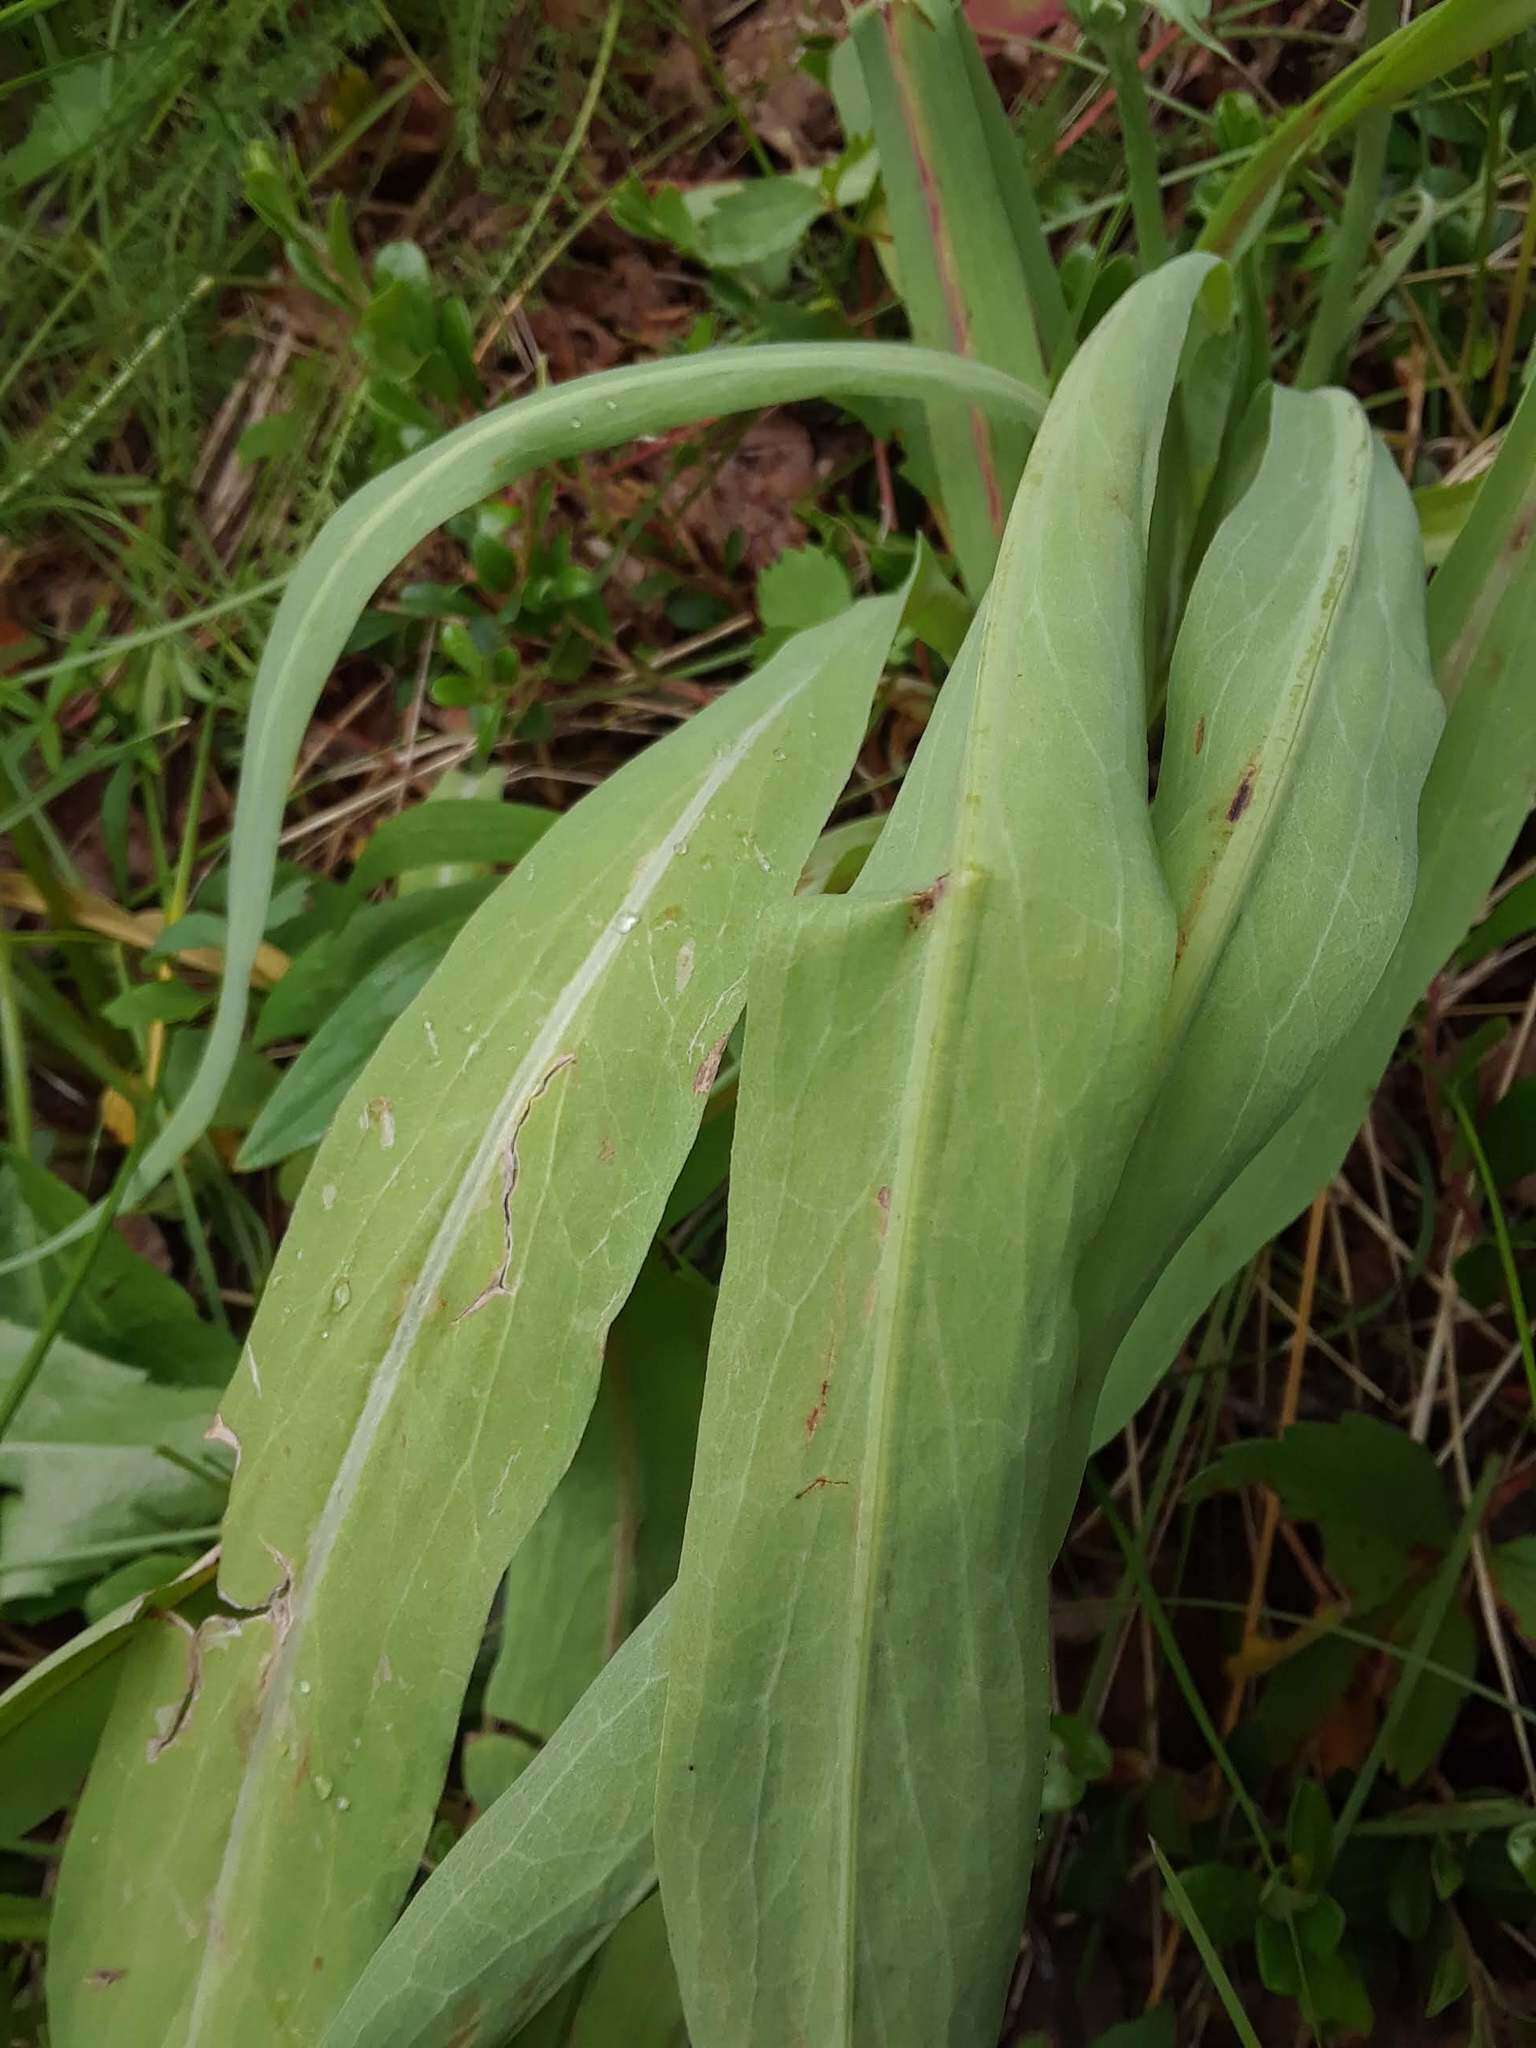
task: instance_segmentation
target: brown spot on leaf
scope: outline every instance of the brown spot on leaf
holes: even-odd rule
[[[807,1442],[812,1439],[825,1416],[827,1410],[830,1379],[825,1377],[821,1382],[817,1401],[805,1418],[805,1434]]]
[[[444,2048],[470,2048],[477,2039],[484,2015],[484,2005],[478,1997],[472,1997],[459,2007],[461,2017],[452,2034],[445,2040]]]
[[[124,1980],[127,1974],[126,1968],[103,1967],[90,1971],[87,1975],[85,1981],[88,1987],[94,1989],[109,1988]]]
[[[846,1479],[831,1478],[826,1475],[819,1475],[794,1495],[796,1501],[802,1500],[811,1494],[829,1487],[847,1487],[852,1483]]]
[[[615,1149],[611,1136],[605,1136],[601,1141],[598,1152],[598,1162],[606,1165],[612,1163],[615,1157]]]
[[[1195,756],[1199,756],[1203,749],[1206,735],[1206,719],[1202,714],[1196,721],[1193,739],[1193,751]]]
[[[713,1086],[717,1076],[730,1034],[726,1034],[717,1041],[695,1071],[692,1083],[692,1092],[696,1095],[707,1095]]]
[[[1241,817],[1251,801],[1257,771],[1251,766],[1245,770],[1227,808],[1226,819],[1229,824],[1235,824]]]
[[[946,873],[938,876],[934,882],[912,896],[909,901],[908,919],[910,927],[915,930],[934,912],[946,891],[949,877]]]

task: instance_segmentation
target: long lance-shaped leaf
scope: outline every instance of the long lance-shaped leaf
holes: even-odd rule
[[[692,1137],[735,1014],[759,914],[790,889],[855,754],[904,599],[870,599],[788,644],[770,664],[615,775],[554,827],[473,919],[349,1094],[312,1168],[221,1415],[240,1451],[219,1586],[250,1618],[218,1634],[229,1699],[218,1713],[194,1700],[171,1744],[150,1753],[151,1726],[125,1708],[114,1716],[82,1803],[81,1847],[66,1856],[53,1955],[54,2039],[64,2048],[99,2040],[180,2048],[312,2043],[399,1905],[427,1830],[495,1580],[569,1464],[593,1403],[605,1330],[631,1287]],[[163,1844],[164,1890],[142,1885],[144,1845]],[[213,1763],[204,1753],[207,1722],[239,1734]],[[96,1990],[101,1969],[122,1969],[105,2012]]]
[[[1116,1352],[1092,1428],[1097,1443],[1121,1429],[1171,1365],[1188,1330],[1231,1274],[1292,1220],[1342,1163],[1400,1033],[1426,988],[1479,913],[1528,813],[1536,774],[1536,693],[1532,690],[1536,617],[1536,389],[1529,388],[1469,523],[1429,590],[1430,647],[1450,712],[1425,783],[1418,816],[1419,863],[1413,905],[1390,961],[1357,1022],[1296,1111],[1186,1239]]]
[[[232,850],[224,976],[204,1058],[191,1084],[138,1163],[123,1199],[128,1205],[146,1196],[207,1129],[243,1038],[247,982],[261,942],[287,791],[300,744],[326,680],[369,596],[428,533],[481,499],[545,464],[723,414],[812,398],[875,397],[912,400],[964,396],[988,414],[1028,426],[1038,420],[1045,402],[1038,392],[987,365],[900,345],[872,343],[789,343],[713,352],[607,371],[536,393],[460,428],[384,473],[351,498],[327,524],[288,584],[259,667],[246,734]],[[42,1246],[0,1264],[0,1273],[34,1262],[88,1233],[97,1218],[94,1209]]]
[[[1148,534],[1161,439],[1184,334],[1210,267],[1187,257],[1128,293],[1074,363],[1048,413],[1010,519],[994,586],[887,827],[850,896],[776,919],[752,968],[728,1240],[674,1620],[657,1812],[658,1868],[691,2035],[698,2048],[745,2048],[796,2041],[930,2048],[992,2039],[998,2024],[1032,1860],[1048,1714],[1046,1579],[1060,1539],[1051,1480],[1077,1369],[1072,1273],[1102,1216],[1146,1103],[1176,935],[1146,808],[1144,614]]]
[[[323,2048],[499,2048],[596,1952],[613,1928],[655,1885],[653,1826],[656,1760],[664,1701],[668,1595],[611,1660],[549,1743],[437,1868],[378,1952],[323,2036]]]
[[[1178,1245],[1293,1110],[1359,1018],[1399,940],[1413,895],[1418,801],[1444,716],[1429,665],[1418,526],[1409,494],[1355,402],[1337,391],[1308,397],[1275,391],[1269,445],[1255,482],[1217,533],[1191,594],[1173,659],[1154,828],[1180,919],[1180,950],[1165,1017],[1166,1072],[1082,1281],[1091,1333],[1080,1396],[1086,1428],[1113,1351]]]
[[[1008,369],[1035,386],[1047,383],[1030,280],[1046,281],[1044,316],[1054,348],[1065,344],[1065,308],[1024,167],[962,11],[952,0],[894,0],[857,16],[851,33],[869,100],[904,303],[917,341]],[[969,589],[978,599],[991,579],[1003,527],[1029,449],[1029,429],[989,418],[979,407],[952,402],[926,406],[927,434],[948,527]]]
[[[1231,258],[1243,252],[1260,230],[1277,190],[1298,164],[1363,115],[1394,104],[1536,23],[1536,0],[1445,0],[1364,52],[1279,123],[1267,141],[1232,182],[1201,235],[1200,246]]]

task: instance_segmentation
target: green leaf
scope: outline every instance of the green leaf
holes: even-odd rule
[[[1132,1321],[1180,1246],[1301,1102],[1326,1061],[1356,1024],[1400,936],[1414,890],[1414,818],[1442,716],[1429,672],[1418,546],[1409,494],[1355,402],[1336,391],[1306,397],[1275,390],[1268,446],[1255,481],[1214,537],[1193,587],[1175,647],[1153,828],[1179,915],[1179,956],[1165,1022],[1165,1072],[1086,1277],[1091,1399]]]
[[[1192,1323],[1231,1274],[1298,1214],[1340,1165],[1382,1071],[1416,1002],[1476,918],[1528,813],[1536,766],[1536,695],[1530,690],[1530,649],[1536,645],[1536,551],[1529,546],[1531,510],[1536,506],[1536,389],[1530,385],[1463,533],[1431,588],[1428,623],[1438,679],[1454,700],[1419,805],[1419,871],[1411,911],[1391,959],[1353,1029],[1328,1062],[1300,1107],[1182,1244],[1117,1351],[1094,1424],[1094,1442],[1104,1442],[1124,1425],[1173,1360]]]
[[[1287,1822],[1286,1843],[1296,1883],[1305,1891],[1319,1891],[1327,1881],[1333,1857],[1333,1818],[1326,1794],[1321,1786],[1309,1778],[1298,1778],[1294,1789]]]
[[[564,1720],[613,1651],[673,1582],[680,1553],[714,1291],[707,1283],[651,1257],[610,1332],[603,1381],[576,1457],[509,1568],[501,1600],[499,1650],[483,1695],[484,1716],[535,1737],[533,1745],[511,1736],[476,1765],[483,1786],[494,1769],[505,1786]]]
[[[210,1039],[195,1082],[143,1154],[124,1198],[129,1204],[146,1196],[208,1127],[245,1038],[246,990],[266,919],[287,791],[300,746],[325,681],[368,598],[415,545],[436,527],[544,464],[704,418],[811,397],[960,398],[1019,423],[1037,421],[1044,403],[1037,392],[986,366],[897,344],[811,342],[763,346],[625,367],[534,394],[462,426],[375,479],[335,514],[288,582],[260,666],[248,720],[230,869],[230,917],[224,979]],[[85,1234],[97,1220],[93,1209],[47,1246],[51,1252]],[[31,1249],[14,1260],[0,1260],[0,1272],[35,1261],[40,1252]]]
[[[139,983],[104,1005],[102,1014],[122,1029],[139,1029],[155,1022],[177,1023],[186,1021],[202,1012],[213,998],[207,992],[196,990],[177,979]]]
[[[198,1595],[212,1581],[214,1566],[211,1557],[130,1600],[77,1634],[0,1694],[0,1838],[21,1837],[71,1799],[84,1778],[115,1695],[124,1653],[136,1636],[151,1626],[169,1626],[157,1620]]]
[[[122,91],[124,57],[115,53],[59,66],[47,80],[47,90],[33,118],[25,139],[0,155],[0,189],[14,189],[40,179],[88,148],[110,120],[115,86]]]
[[[236,444],[236,453],[242,463],[250,467],[261,461],[294,454],[302,447],[305,422],[297,410],[267,414],[242,431]]]
[[[1526,1175],[1536,1171],[1536,1076],[1516,1081],[1482,1118],[1480,1133],[1494,1181],[1501,1188],[1508,1188]]]
[[[525,857],[554,824],[558,814],[538,806],[510,803],[448,801],[421,805],[385,822],[370,836],[349,878],[349,888],[360,894],[413,869],[467,863],[512,866]]]
[[[1219,1950],[1252,1938],[1259,1910],[1260,1880],[1254,1871],[1221,1863],[1206,1863],[1179,1871],[1183,1898],[1179,1900],[1169,1893],[1169,1906],[1191,1931],[1197,1922],[1212,1945]]]
[[[134,1252],[115,1230],[102,1241],[87,1278],[66,1309],[61,1333],[86,1349],[170,1384],[215,1387],[223,1383],[233,1366],[237,1347],[228,1332],[204,1320],[184,1288]],[[12,1251],[70,1226],[88,1207],[79,1194],[23,1154],[14,1150],[0,1152],[0,1248]],[[0,1317],[34,1326],[40,1323],[54,1279],[52,1274],[36,1268],[0,1275]]]
[[[496,887],[495,879],[483,878],[431,890],[415,891],[394,900],[355,907],[340,931],[322,931],[299,952],[262,1006],[251,1040],[258,1048],[313,1033],[364,975],[400,946],[428,931],[440,930],[450,939]]]
[[[74,1554],[182,1527],[199,1527],[217,1519],[225,1495],[217,1455],[203,1439],[213,1417],[207,1390],[156,1385],[140,1373],[56,1337],[0,1448],[0,1487],[12,1490],[0,1499],[0,1601],[47,1595],[93,1574],[90,1564],[77,1562]],[[26,1327],[0,1321],[0,1384],[10,1381],[36,1334]],[[158,1452],[162,1445],[209,1469],[203,1480]]]
[[[1506,1845],[1508,1859],[1530,1890],[1536,1891],[1536,1820],[1521,1824],[1510,1831]]]
[[[923,2044],[994,2037],[1017,1948],[1048,1738],[1046,1584],[1066,1519],[1056,1508],[1076,1362],[1071,1296],[1076,1257],[1102,1217],[1147,1098],[1174,941],[1173,916],[1147,831],[1142,608],[1158,451],[1181,347],[1210,267],[1185,259],[1136,288],[1075,361],[1048,412],[1010,518],[995,580],[876,847],[848,895],[790,907],[768,927],[750,972],[728,1235],[676,1608],[657,1809],[658,1869],[685,2005],[696,2036],[742,2048],[801,2039]]]
[[[764,627],[771,629],[797,630],[837,616],[852,602],[852,590],[847,573],[836,557],[823,548],[809,546],[786,551],[757,576],[758,609]]]
[[[1536,1641],[1536,1536],[1519,1538],[1494,1546],[1489,1555],[1489,1563],[1499,1598],[1510,1612],[1521,1635],[1529,1641]]]
[[[627,2048],[690,2048],[659,1898],[655,1892],[620,1921],[577,1986],[569,2012],[562,2012],[557,1998],[516,2039],[515,2048],[610,2048],[621,2040]]]
[[[653,1887],[654,1764],[664,1699],[667,1602],[662,1604],[613,1658],[570,1717],[513,1786],[463,1837],[423,1886],[367,1967],[323,2038],[320,2048],[499,2048],[573,1975]]]
[[[309,1174],[221,1415],[242,1450],[226,1526],[220,1592],[243,1615],[233,1636],[219,1623],[221,1689],[189,1718],[175,1775],[144,1764],[151,1694],[125,1687],[111,1732],[117,1768],[93,1774],[62,1870],[56,1940],[58,2048],[91,2039],[98,2009],[79,1988],[101,1966],[103,1929],[133,1962],[117,1991],[114,2043],[311,2044],[396,1911],[422,1849],[494,1586],[568,1467],[592,1409],[607,1325],[632,1284],[694,1132],[740,997],[759,917],[793,883],[852,761],[903,607],[901,596],[871,600],[807,635],[609,779],[558,822],[470,923],[425,991],[396,1024],[343,1106]],[[133,1844],[144,1832],[173,1845],[186,1912],[125,1900]],[[423,1564],[377,1598],[380,1557],[431,1532]]]
[[[450,921],[423,932],[394,949],[362,976],[317,1030],[262,1105],[241,1146],[236,1165],[242,1173],[262,1169],[320,1141],[353,1084],[394,1023],[422,991],[458,936],[458,927]]]
[[[48,1937],[50,1909],[47,1901],[37,1897],[0,1893],[0,1940],[11,1942],[45,1942]]]
[[[1272,1487],[1292,1516],[1316,1523],[1322,1531],[1328,1569],[1363,1609],[1385,1602],[1408,1575],[1415,1546],[1446,1550],[1456,1530],[1442,1475],[1429,1451],[1398,1428],[1363,1415],[1348,1415],[1336,1423],[1294,1423],[1280,1439],[1250,1439],[1229,1445],[1193,1484],[1188,1495],[1193,1501],[1220,1490],[1256,1483]]]
[[[1388,1881],[1387,1906],[1392,1925],[1405,1940],[1418,1943],[1427,1934],[1433,1917],[1436,1900],[1429,1852],[1415,1844],[1403,1844],[1393,1858]]]
[[[1093,2048],[1176,2048],[1176,2035],[1173,2011],[1168,2006],[1160,2006],[1134,2019],[1120,2023],[1095,2037]]]
[[[1432,1951],[1433,1961],[1425,2004],[1425,2016],[1432,2019],[1447,2010],[1464,1996],[1469,1984],[1469,1971],[1462,1940],[1453,1914],[1445,1913],[1441,1917]]]
[[[1351,1955],[1346,1950],[1336,1949],[1326,1954],[1309,1954],[1306,1960],[1304,2008],[1314,2014],[1314,2022],[1330,2036],[1336,2031],[1347,2038],[1370,2036],[1374,2023],[1374,2011],[1363,1976]]]
[[[1455,1896],[1465,1879],[1465,1860],[1460,1846],[1446,1832],[1434,1835],[1431,1844],[1430,1862],[1436,1897],[1443,1902]]]
[[[1287,1920],[1261,1915],[1255,1924],[1255,1949],[1260,1978],[1266,1990],[1281,1996],[1296,1997],[1301,1992],[1302,1982],[1294,1930]]]
[[[698,222],[696,247],[700,260],[712,268],[744,269],[787,255],[796,248],[809,227],[825,210],[824,200],[802,182],[789,176],[756,178],[723,195]]]
[[[1419,1674],[1408,1703],[1390,1731],[1384,1746],[1384,1762],[1404,1787],[1412,1786],[1432,1768],[1448,1741],[1467,1694],[1467,1684],[1475,1675],[1479,1654],[1478,1632],[1460,1605],[1451,1602],[1426,1652],[1426,1667]],[[1394,1631],[1404,1645],[1412,1641],[1429,1595],[1428,1589],[1410,1602]]]
[[[1156,1839],[1148,1838],[1152,1854],[1170,1894],[1174,1910],[1189,1932],[1236,2036],[1242,2048],[1259,2048],[1258,2039],[1226,1970],[1215,1942],[1207,1931],[1193,1899],[1168,1861]]]

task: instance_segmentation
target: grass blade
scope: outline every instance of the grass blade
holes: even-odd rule
[[[1260,2048],[1260,2044],[1218,1951],[1201,1921],[1185,1888],[1155,1838],[1148,1836],[1149,1845],[1179,1919],[1189,1933],[1236,2036],[1242,2048]]]

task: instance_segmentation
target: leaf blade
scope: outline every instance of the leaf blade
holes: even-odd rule
[[[606,1326],[629,1289],[690,1141],[734,1015],[757,916],[794,879],[853,757],[904,600],[869,599],[843,619],[793,640],[767,667],[612,777],[547,834],[464,931],[435,979],[395,1026],[347,1101],[312,1168],[221,1418],[242,1451],[227,1524],[220,1590],[267,1648],[243,1668],[246,1749],[195,1780],[200,1814],[177,1921],[114,1896],[109,1913],[92,1903],[111,1873],[85,1851],[65,1857],[55,1966],[87,1979],[102,1926],[113,1925],[163,1987],[161,2008],[145,2008],[145,2042],[305,2042],[331,2013],[400,1901],[425,1834],[494,1583],[571,1460],[591,1407]],[[101,1793],[129,1834],[165,1825],[151,1767]],[[404,1553],[391,1600],[372,1600],[379,1554]],[[516,961],[504,986],[487,985],[487,959]],[[279,2011],[271,1987],[287,1977],[301,1986]],[[196,1714],[175,1746],[199,1746]],[[81,1808],[88,1819],[99,1794],[96,1772]]]

